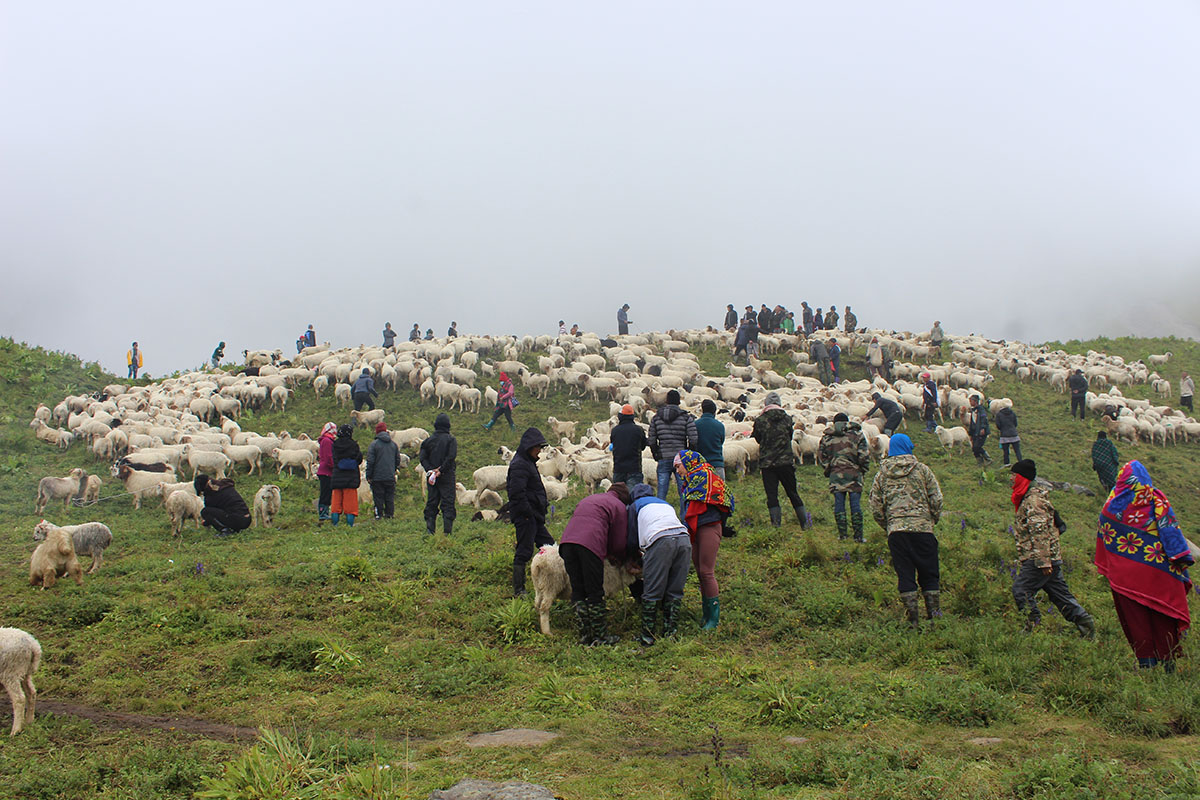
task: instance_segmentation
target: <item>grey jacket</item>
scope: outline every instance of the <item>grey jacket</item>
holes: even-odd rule
[[[366,456],[366,480],[371,481],[395,482],[398,457],[398,447],[391,439],[388,431],[382,431],[376,435],[369,447]]]
[[[648,444],[655,459],[671,459],[683,449],[695,449],[698,444],[698,435],[694,419],[676,405],[666,405],[659,409],[652,420],[649,429]]]

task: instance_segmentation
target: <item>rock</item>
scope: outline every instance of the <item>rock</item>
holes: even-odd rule
[[[991,737],[975,737],[967,740],[968,743],[981,746],[993,746],[1004,742],[1005,740],[1001,738]]]
[[[469,779],[461,781],[448,789],[435,791],[429,796],[429,800],[556,800],[554,793],[544,787],[519,781],[511,781],[501,784],[490,781]]]
[[[783,738],[783,743],[796,746],[805,744],[810,741],[808,737],[788,736]]]
[[[467,738],[466,744],[471,747],[516,746],[539,745],[547,743],[559,737],[560,734],[533,729],[515,728],[517,729],[503,729],[495,732],[475,734]]]

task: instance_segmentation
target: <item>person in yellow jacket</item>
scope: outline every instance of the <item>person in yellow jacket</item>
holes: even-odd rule
[[[128,377],[136,380],[138,371],[143,366],[143,358],[137,342],[135,340],[127,352],[127,357]]]

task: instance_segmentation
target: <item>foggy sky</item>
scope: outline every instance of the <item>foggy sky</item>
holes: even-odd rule
[[[950,332],[1041,340],[1124,333],[1200,335],[1200,102],[1200,7],[1189,2],[835,3],[208,2],[34,3],[2,0],[0,8],[0,270],[4,285],[0,334],[72,352],[121,372],[129,341],[139,339],[153,375],[199,365],[222,338],[230,357],[244,348],[281,347],[287,352],[308,322],[336,346],[375,343],[386,320],[403,334],[415,321],[441,335],[452,318],[463,332],[552,333],[559,318],[600,333],[615,332],[614,311],[628,301],[636,330],[720,324],[725,304],[853,305],[861,324],[924,330],[936,316]]]

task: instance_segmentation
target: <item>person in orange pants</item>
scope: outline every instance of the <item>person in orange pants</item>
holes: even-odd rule
[[[364,460],[361,449],[353,437],[353,427],[347,423],[338,428],[338,435],[333,444],[333,473],[331,479],[332,492],[331,505],[331,522],[333,526],[338,526],[340,515],[344,514],[348,525],[353,527],[358,511],[358,500],[357,491],[360,484],[359,464]]]

